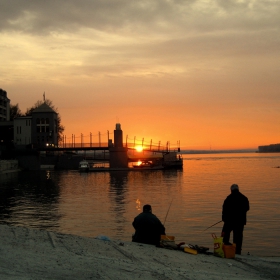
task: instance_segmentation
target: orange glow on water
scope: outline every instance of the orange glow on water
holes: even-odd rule
[[[137,199],[136,202],[136,208],[137,210],[141,210],[141,203],[139,199]]]

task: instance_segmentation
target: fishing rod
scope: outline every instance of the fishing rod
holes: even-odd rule
[[[205,231],[210,228],[222,222],[222,220],[214,224],[209,227],[208,227],[202,231]]]
[[[222,222],[222,220],[212,225],[204,230],[202,231],[205,231],[210,228]]]
[[[163,225],[165,224],[169,211],[173,200],[173,197],[172,199],[167,212],[165,218]]]

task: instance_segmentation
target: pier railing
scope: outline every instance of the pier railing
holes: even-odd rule
[[[145,151],[152,152],[161,152],[159,153],[175,151],[178,152],[180,148],[176,147],[171,147],[168,145],[162,145],[158,144],[156,145],[148,144],[150,145],[145,144],[125,143],[124,142],[123,147],[127,148],[130,150],[135,150],[139,152]],[[108,143],[62,143],[59,145],[59,149],[70,149],[74,150],[77,149],[81,150],[83,148],[88,149],[86,150],[93,149],[91,150],[97,149],[101,150],[104,149],[108,150],[110,148],[109,147]]]
[[[73,143],[62,143],[64,142],[60,143],[59,147],[64,148],[94,148],[100,147],[100,148],[104,147],[102,148],[108,148],[108,142],[104,143],[78,143],[80,142],[76,143],[75,142]]]
[[[132,139],[127,136],[123,141],[123,147],[130,149],[135,149],[138,151],[142,151],[142,150],[154,152],[161,152],[180,151],[180,140],[176,144],[172,144],[168,141],[165,143],[160,142],[162,141],[156,142],[151,139],[150,141],[145,141],[144,138],[138,139],[135,137]],[[100,148],[109,149],[110,145],[109,143],[112,143],[112,140],[109,140],[110,135],[108,131],[106,142],[102,141],[102,134],[99,133],[97,142],[92,140],[94,140],[92,133],[89,138],[81,134],[80,138],[73,135],[70,139],[63,135],[63,138],[59,145],[60,148],[66,148],[71,149],[79,148],[79,149],[83,148],[102,149]],[[103,134],[103,139],[105,138]]]

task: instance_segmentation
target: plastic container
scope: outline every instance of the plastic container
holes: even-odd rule
[[[230,259],[231,259],[235,258],[236,244],[233,243],[232,245],[225,245],[225,244],[223,245],[224,257]]]
[[[191,254],[197,255],[195,254],[197,254],[197,250],[191,248],[185,247],[184,248],[184,252]]]
[[[177,245],[175,243],[175,236],[173,236],[161,235],[161,237],[160,244],[165,247],[168,248],[170,248],[177,249]]]

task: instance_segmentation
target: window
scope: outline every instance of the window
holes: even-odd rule
[[[36,123],[37,121],[37,133],[48,133],[49,131],[49,118],[40,118],[42,119],[38,118],[37,117]]]

